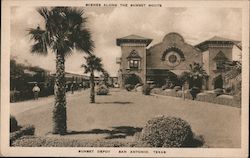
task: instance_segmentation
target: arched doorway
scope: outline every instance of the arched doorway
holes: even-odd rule
[[[214,89],[221,88],[223,88],[223,80],[221,75],[220,75],[215,78],[214,79]]]
[[[138,75],[134,74],[127,74],[124,79],[124,85],[131,84],[129,85],[134,85],[134,86],[138,84],[138,83],[142,84],[142,80],[141,79]]]

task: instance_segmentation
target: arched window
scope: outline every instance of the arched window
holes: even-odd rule
[[[225,64],[227,60],[228,62],[228,59],[222,51],[218,51],[220,52],[215,56],[213,60],[215,61],[216,65],[216,70],[221,70],[219,71],[225,70]]]

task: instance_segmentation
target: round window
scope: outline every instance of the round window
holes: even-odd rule
[[[175,51],[171,51],[169,52],[168,52],[166,56],[167,62],[168,65],[172,67],[174,67],[180,64],[181,60],[181,59],[180,55],[176,52]]]
[[[174,63],[177,61],[177,56],[173,54],[169,56],[169,62]]]

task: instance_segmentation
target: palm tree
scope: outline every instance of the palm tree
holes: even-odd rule
[[[84,10],[70,7],[55,7],[47,8],[43,7],[36,10],[43,18],[45,23],[45,27],[43,30],[39,25],[36,29],[32,28],[28,29],[28,32],[34,42],[31,48],[31,53],[42,55],[47,55],[49,50],[56,54],[56,65],[55,88],[55,102],[53,112],[53,134],[66,134],[67,130],[67,126],[66,121],[67,121],[66,112],[66,107],[65,84],[65,58],[73,53],[74,49],[79,50],[79,52],[84,52],[90,54],[94,48],[94,44],[91,39],[91,35],[89,30],[85,27],[86,21]]]
[[[104,83],[108,88],[110,85],[109,80],[110,76],[108,72],[107,71],[103,71],[103,75],[101,76],[102,78],[103,85]]]
[[[185,81],[188,81],[189,83],[189,88],[197,87],[201,89],[202,87],[202,81],[206,79],[207,79],[208,76],[206,72],[203,68],[202,64],[194,62],[194,63],[189,65],[190,72],[189,70],[189,72],[185,71],[181,74],[180,79],[181,84],[184,84]]]
[[[203,80],[206,80],[208,76],[206,72],[203,68],[203,65],[199,63],[194,62],[192,66],[192,64],[188,65],[190,66],[190,72],[191,72],[190,74],[191,84],[190,86],[194,87],[198,87],[200,89],[202,88]]]
[[[84,64],[80,67],[83,67],[85,71],[84,73],[90,73],[90,103],[95,103],[95,89],[94,76],[95,78],[94,73],[95,71],[100,72],[104,72],[104,71],[101,58],[95,56],[95,55],[91,55],[87,57],[86,58],[85,56],[86,64]]]

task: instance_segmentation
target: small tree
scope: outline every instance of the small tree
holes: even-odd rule
[[[95,56],[95,55],[91,55],[87,57],[86,58],[85,56],[86,64],[84,64],[80,67],[83,67],[85,71],[84,73],[90,73],[90,103],[95,103],[95,89],[94,76],[95,78],[94,73],[95,71],[100,72],[104,72],[104,71],[101,58]]]
[[[108,72],[106,71],[104,71],[102,76],[103,78],[103,82],[108,88],[110,85],[109,80],[110,76]]]

